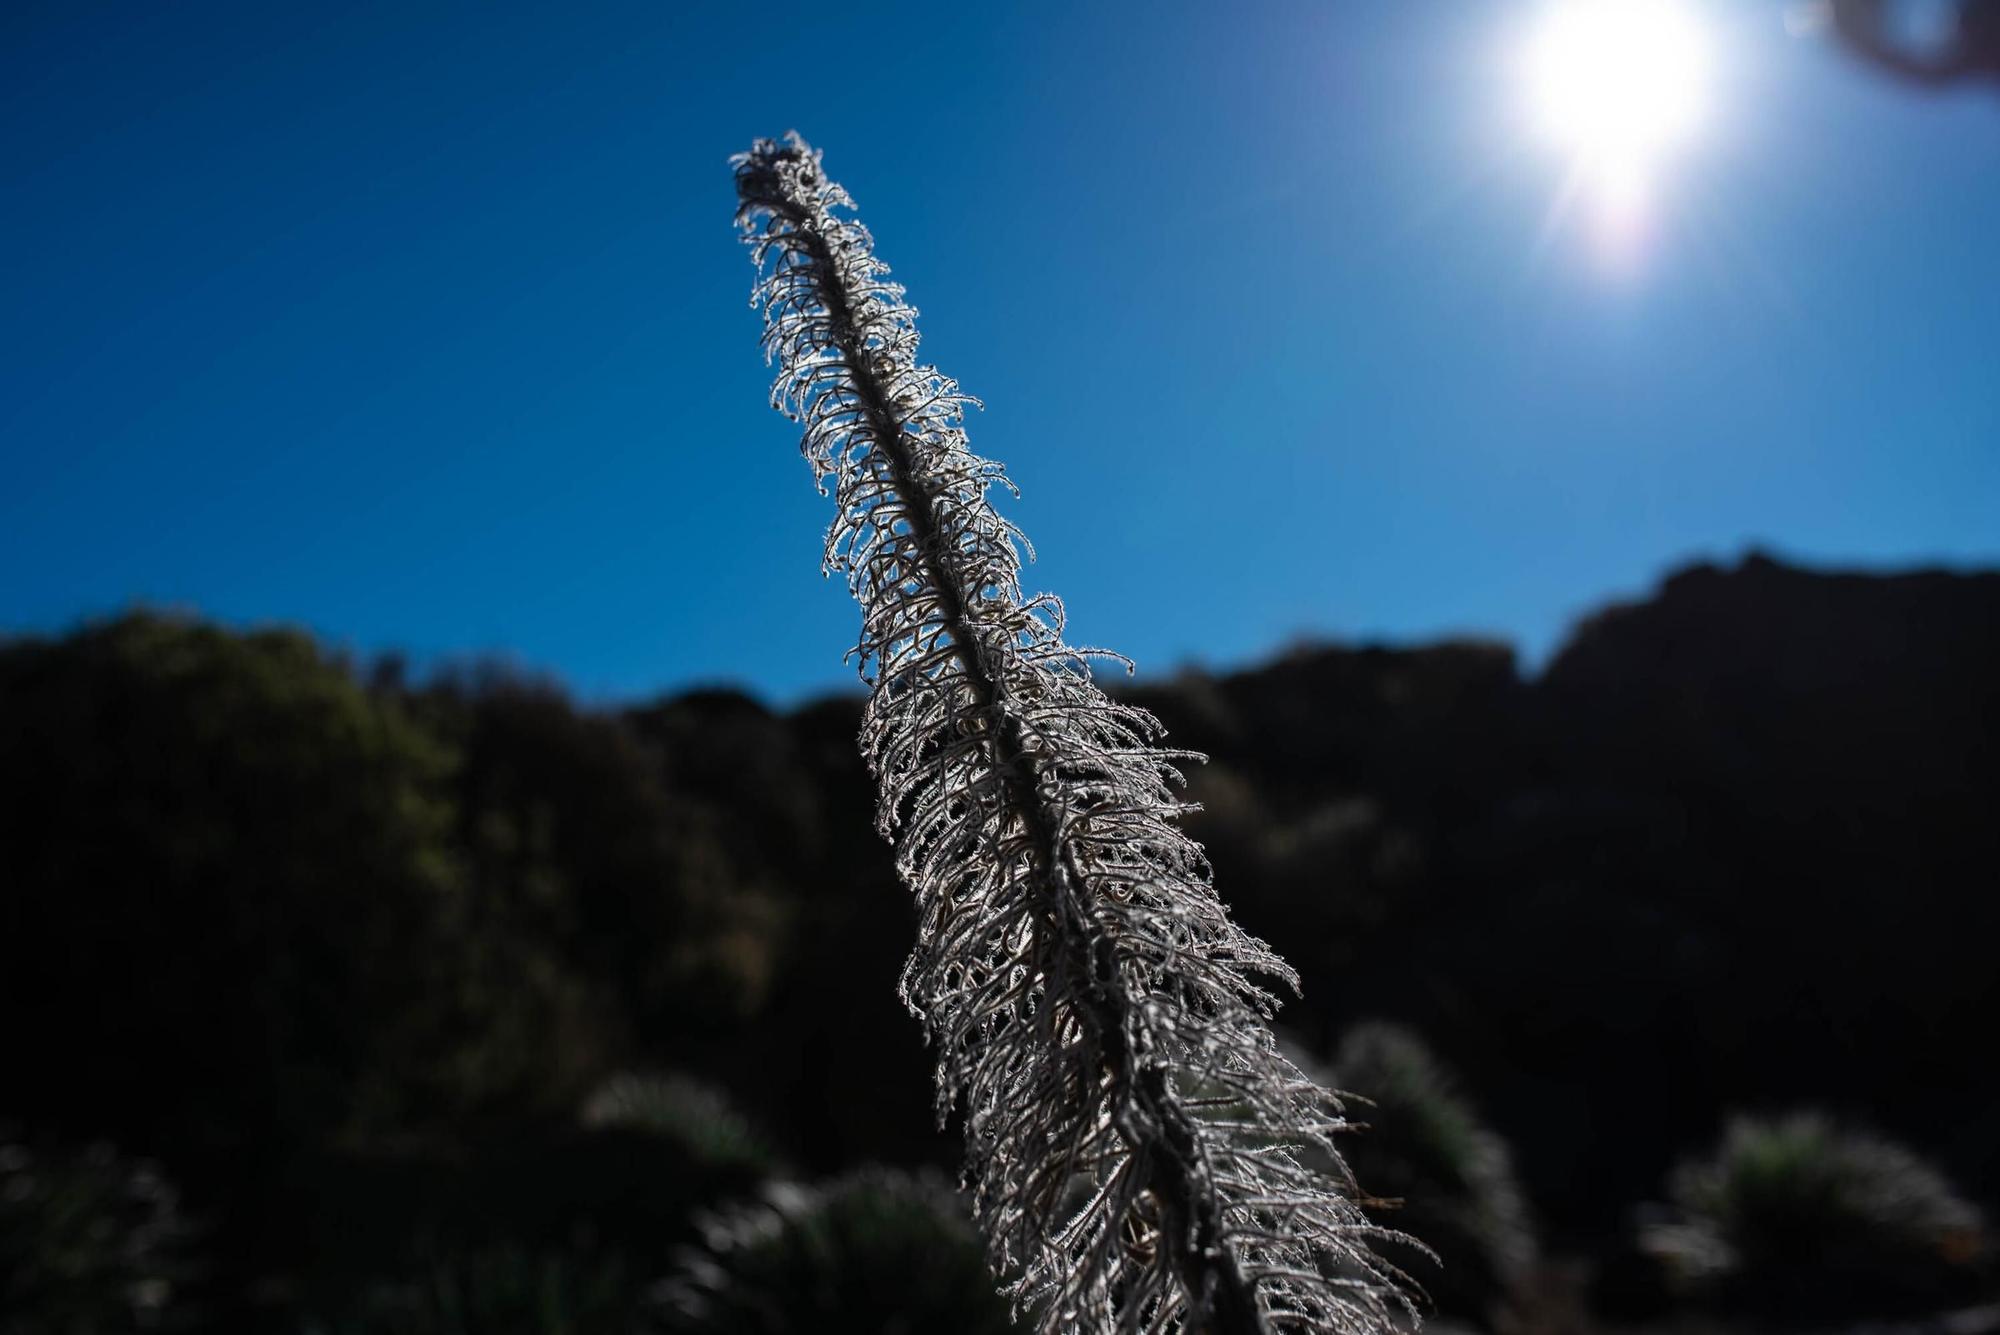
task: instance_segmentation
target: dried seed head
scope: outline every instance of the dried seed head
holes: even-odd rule
[[[1091,681],[1090,659],[1113,656],[1065,644],[1060,602],[1020,588],[1025,539],[988,501],[1002,469],[969,451],[958,384],[918,360],[915,315],[815,151],[794,135],[735,157],[739,224],[756,262],[765,354],[777,367],[771,403],[804,426],[801,449],[837,507],[823,553],[827,572],[843,574],[863,613],[855,660],[871,690],[860,743],[879,785],[879,822],[921,911],[920,937],[903,973],[902,994],[937,1050],[938,1115],[964,1114],[967,1181],[995,1271],[1042,1331],[1377,1332],[1410,1307],[1408,1284],[1369,1248],[1382,1231],[1363,1215],[1331,1139],[1346,1126],[1339,1103],[1280,1054],[1267,1022],[1276,1005],[1263,983],[1297,984],[1283,960],[1233,923],[1213,890],[1204,854],[1179,828],[1178,762],[1150,714],[1112,701]]]

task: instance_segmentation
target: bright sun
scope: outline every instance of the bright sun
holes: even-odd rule
[[[1524,74],[1536,128],[1571,156],[1571,189],[1585,189],[1597,200],[1600,228],[1629,233],[1641,224],[1655,179],[1671,157],[1703,127],[1709,104],[1710,49],[1704,29],[1688,0],[1552,0],[1541,13],[1527,44]]]

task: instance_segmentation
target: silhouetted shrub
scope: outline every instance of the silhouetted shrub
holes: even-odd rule
[[[630,1072],[615,1075],[598,1087],[584,1103],[581,1122],[590,1128],[622,1128],[664,1138],[683,1148],[694,1159],[708,1168],[769,1173],[778,1168],[777,1156],[751,1122],[713,1085],[684,1075]]]
[[[635,1282],[621,1256],[587,1257],[533,1251],[504,1243],[493,1248],[436,1256],[412,1276],[395,1281],[377,1280],[364,1284],[350,1309],[334,1317],[315,1315],[303,1323],[309,1335],[627,1335],[634,1330],[641,1283]]]
[[[98,1143],[78,1152],[38,1152],[8,1130],[0,1127],[0,1335],[117,1335],[123,1331],[176,1331],[192,1324],[184,1290],[193,1274],[195,1231],[180,1210],[179,1193],[154,1164],[122,1155],[108,1144]]]
[[[675,1335],[808,1335],[819,1332],[877,1335],[1001,1335],[1012,1330],[1006,1304],[996,1293],[968,1214],[951,1185],[939,1175],[866,1168],[818,1186],[775,1183],[757,1201],[720,1212],[705,1221],[701,1247],[687,1251],[677,1272],[660,1290],[664,1326]]]
[[[446,1332],[627,1332],[637,1329],[677,1246],[693,1242],[698,1214],[757,1188],[777,1161],[756,1130],[717,1087],[684,1075],[620,1074],[609,1079],[584,1101],[578,1128],[542,1128],[442,1155],[335,1160],[294,1193],[313,1207],[304,1225],[314,1262],[304,1272],[298,1305],[316,1329],[442,1335]]]
[[[1537,1242],[1528,1207],[1505,1142],[1485,1125],[1454,1079],[1412,1030],[1383,1022],[1357,1024],[1344,1038],[1335,1061],[1334,1080],[1341,1089],[1368,1101],[1349,1113],[1367,1126],[1347,1142],[1347,1160],[1364,1192],[1400,1201],[1400,1208],[1382,1214],[1384,1220],[1415,1235],[1438,1254],[1436,1267],[1412,1258],[1408,1266],[1421,1277],[1441,1311],[1461,1315],[1483,1314],[1508,1294],[1537,1256]]]
[[[1648,1227],[1642,1242],[1687,1287],[1762,1314],[1809,1319],[1922,1307],[1951,1299],[1966,1285],[1983,1250],[1982,1217],[1935,1168],[1899,1143],[1839,1126],[1820,1113],[1801,1112],[1775,1119],[1738,1118],[1729,1124],[1719,1147],[1708,1157],[1685,1163],[1674,1172],[1669,1191],[1677,1217]]]

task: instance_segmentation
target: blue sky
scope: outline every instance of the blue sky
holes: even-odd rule
[[[1407,641],[1483,632],[1544,656],[1578,615],[1696,556],[1731,558],[1751,544],[1837,566],[2000,562],[2000,95],[1912,95],[1786,29],[1779,4],[1706,5],[1716,62],[1709,122],[1661,181],[1644,261],[1608,273],[1575,216],[1549,221],[1564,165],[1525,129],[1509,61],[1531,6],[1452,0],[1248,5],[773,6],[10,5],[0,12],[0,629],[51,630],[143,600],[242,622],[294,621],[360,653],[401,648],[423,662],[500,652],[603,700],[728,680],[782,701],[846,683],[853,608],[816,570],[827,511],[766,395],[726,156],[794,126],[822,147],[922,312],[928,355],[988,403],[971,432],[1026,490],[1010,508],[1042,553],[1028,583],[1064,594],[1078,641],[1123,649],[1149,671],[1248,662],[1303,636]]]

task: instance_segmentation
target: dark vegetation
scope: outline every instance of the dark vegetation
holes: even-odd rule
[[[8,1045],[0,1077],[0,1332],[201,1328],[274,1330],[991,1329],[983,1289],[961,1283],[970,1236],[928,1179],[861,1167],[952,1165],[956,1139],[931,1127],[929,1062],[894,987],[915,923],[870,820],[871,785],[854,751],[859,701],[835,698],[780,715],[734,692],[698,692],[611,714],[578,710],[554,687],[496,672],[412,684],[391,662],[359,669],[292,632],[247,633],[138,613],[55,638],[0,646],[0,976]],[[1532,1329],[1535,1276],[1563,1257],[1607,1319],[1641,1321],[1693,1304],[1770,1327],[1939,1311],[1993,1298],[1978,1204],[2000,1201],[2000,1066],[1991,1055],[2000,1006],[2000,575],[1826,576],[1752,557],[1736,569],[1688,568],[1647,601],[1602,612],[1534,679],[1497,644],[1300,650],[1253,672],[1160,679],[1130,692],[1213,762],[1193,775],[1194,820],[1238,916],[1300,969],[1307,990],[1281,1017],[1295,1046],[1380,1105],[1352,1155],[1364,1189],[1409,1199],[1407,1223],[1446,1252],[1445,1310]]]

